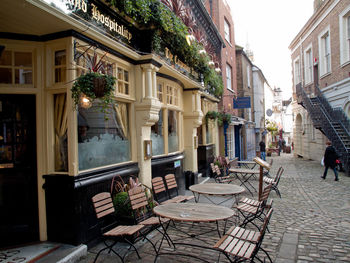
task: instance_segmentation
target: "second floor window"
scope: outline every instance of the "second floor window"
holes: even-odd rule
[[[230,30],[230,25],[226,20],[225,18],[224,21],[224,30],[225,38],[230,44],[231,40],[230,42],[231,39]]]
[[[321,75],[323,75],[329,73],[331,70],[331,63],[330,44],[330,35],[328,30],[326,33],[321,36],[320,43],[320,59]]]
[[[305,67],[304,69],[305,75],[305,84],[310,84],[308,83],[312,82],[312,52],[311,48],[310,48],[306,50],[305,55],[305,59],[304,63]]]
[[[298,58],[296,61],[295,59],[294,66],[294,85],[296,85],[300,83],[301,82],[300,73],[300,63]]]
[[[231,66],[227,64],[226,67],[226,77],[227,89],[232,90],[232,70]]]

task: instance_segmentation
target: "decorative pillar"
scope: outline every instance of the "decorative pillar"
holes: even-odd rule
[[[157,122],[159,118],[159,112],[161,108],[161,104],[156,95],[156,72],[160,69],[152,64],[143,64],[135,70],[136,83],[135,83],[138,88],[136,90],[136,97],[137,101],[135,104],[136,128],[136,145],[137,159],[140,171],[139,174],[139,181],[151,188],[152,171],[151,166],[151,158],[145,158],[145,141],[150,140],[151,138],[151,126]]]

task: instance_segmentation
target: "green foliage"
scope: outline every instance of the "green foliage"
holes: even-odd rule
[[[278,128],[276,123],[272,121],[267,120],[266,123],[266,129],[270,132],[272,136],[276,135],[278,132]]]
[[[99,98],[99,106],[101,106],[101,112],[106,114],[110,103],[113,101],[113,97],[115,86],[116,79],[112,76],[103,74],[96,72],[91,72],[84,74],[77,78],[74,83],[71,90],[72,92],[72,96],[75,105],[79,105],[81,97],[81,95],[86,95],[90,102],[94,101],[97,97],[96,96],[94,83],[94,79],[101,78],[105,80],[104,95],[103,97]]]
[[[132,215],[132,211],[131,206],[127,192],[120,192],[113,196],[113,202],[116,212],[116,213],[118,216],[127,217],[131,217]]]
[[[219,112],[218,117],[218,125],[221,126],[225,123],[229,123],[231,120],[232,115],[228,113],[223,113]]]
[[[208,119],[210,119],[214,121],[216,120],[219,114],[218,112],[214,111],[208,111],[205,116],[206,123],[208,123]]]
[[[198,43],[193,43],[190,47],[185,40],[189,30],[184,24],[181,19],[177,17],[174,13],[158,0],[127,0],[123,1],[113,0],[107,0],[111,5],[118,9],[120,13],[131,18],[139,25],[145,27],[152,28],[153,32],[152,40],[152,47],[153,51],[160,54],[164,51],[166,47],[183,62],[193,69],[204,78],[204,82],[208,87],[207,91],[215,96],[220,97],[223,91],[223,84],[221,75],[218,75],[213,69],[208,66],[209,57],[206,54],[204,57],[199,55],[199,50],[204,48]]]

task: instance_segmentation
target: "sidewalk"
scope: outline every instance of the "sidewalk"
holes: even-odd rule
[[[281,200],[273,190],[270,196],[274,200],[273,204],[274,212],[269,227],[270,232],[265,235],[263,246],[269,253],[273,261],[277,263],[286,263],[295,262],[299,263],[316,262],[350,262],[350,178],[340,173],[340,182],[335,182],[333,172],[329,171],[325,181],[320,178],[324,170],[318,162],[306,160],[299,158],[294,158],[292,154],[282,154],[280,156],[273,156],[274,161],[270,175],[274,176],[280,166],[284,167],[285,171],[281,178],[279,188],[282,195]],[[139,242],[137,246],[143,259],[139,260],[134,252],[130,252],[126,258],[126,262],[153,262],[155,254],[150,244]],[[184,247],[177,250],[199,256],[211,262],[217,262],[218,253],[213,251]],[[160,256],[156,262],[198,262],[197,259],[187,257],[183,258],[178,256]],[[89,249],[87,257],[80,260],[79,263],[92,262],[101,244]],[[99,256],[98,262],[120,262],[115,255],[106,253]],[[219,237],[212,235],[205,239],[210,244],[215,244]],[[160,238],[159,234],[153,232],[152,241]],[[125,251],[126,246],[120,245],[118,249]],[[228,262],[221,255],[220,262]],[[257,181],[253,181],[256,186]],[[165,251],[168,246],[164,246]],[[247,196],[251,197],[248,192]]]

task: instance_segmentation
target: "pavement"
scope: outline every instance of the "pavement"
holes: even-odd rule
[[[274,262],[279,263],[336,262],[350,262],[350,178],[339,172],[339,182],[334,181],[333,171],[328,171],[328,177],[324,180],[320,178],[323,172],[323,168],[318,161],[306,160],[295,157],[291,154],[282,153],[281,156],[268,157],[267,161],[273,157],[273,165],[270,173],[273,177],[281,165],[285,169],[278,187],[283,198],[278,197],[274,191],[269,195],[273,200],[274,211],[269,226],[269,232],[266,233],[262,246],[269,254]],[[200,262],[195,256],[202,258],[210,262],[228,262],[222,255],[219,259],[219,254],[215,251],[207,249],[200,249],[186,246],[178,247],[176,252],[189,254],[195,257],[183,257],[175,255],[164,255],[159,257],[157,262]],[[138,259],[135,252],[129,250],[125,262],[154,262],[155,256],[154,251],[149,243],[140,241],[136,244],[142,259]],[[92,262],[103,243],[88,249],[87,255],[78,261],[79,263]],[[208,229],[213,226],[209,224],[192,225],[176,223],[185,231],[191,231]],[[97,262],[121,262],[115,255],[105,252],[100,255]],[[219,238],[215,232],[204,236],[204,241],[210,246],[214,245]],[[155,230],[148,236],[154,241],[159,240],[162,236]],[[183,234],[170,230],[170,237],[184,239]],[[128,250],[125,244],[119,244],[114,248],[122,253]],[[162,248],[162,252],[174,253],[172,249],[165,244]],[[211,178],[202,178],[200,183],[212,182]],[[228,224],[236,225],[238,219],[234,218]],[[259,252],[258,256],[264,260],[264,255]],[[257,180],[252,180],[253,184],[257,186]],[[246,192],[246,196],[252,198],[250,194]],[[189,190],[187,194],[193,194]],[[253,198],[257,198],[256,192]],[[248,228],[253,229],[249,224]],[[206,200],[201,198],[201,202]]]

